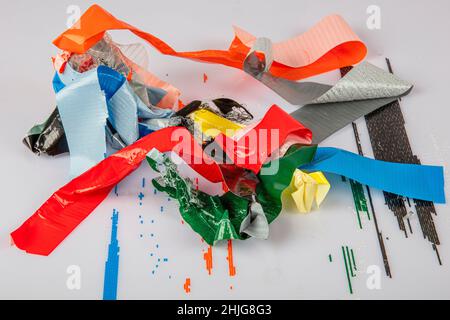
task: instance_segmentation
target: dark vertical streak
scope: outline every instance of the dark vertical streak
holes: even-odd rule
[[[413,154],[405,126],[405,122],[400,105],[398,100],[397,100],[365,116],[365,118],[375,158],[380,160],[392,162],[402,163],[421,164],[417,156]],[[413,199],[415,208],[424,238],[432,243],[435,248],[440,242],[432,216],[436,211],[433,203],[428,201]],[[386,203],[397,219],[400,228],[408,237],[404,219],[406,219],[411,233],[413,232],[407,215],[408,211],[406,207],[406,203],[411,207],[410,201],[400,196],[386,192],[384,192]],[[388,58],[386,60],[389,70],[392,74],[392,66]]]
[[[370,188],[366,185],[366,189],[369,200],[369,202],[371,209],[374,223],[376,231],[380,249],[386,274],[390,279],[392,276],[385,246],[383,237],[381,232],[379,228],[378,222],[375,211],[371,194]],[[356,143],[358,149],[358,153],[362,156],[364,155],[360,141],[358,129],[356,123],[352,122],[352,125]],[[343,76],[350,71],[352,67],[341,68],[341,76]]]

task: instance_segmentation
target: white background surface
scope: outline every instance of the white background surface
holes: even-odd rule
[[[202,250],[208,248],[189,227],[182,224],[175,202],[160,194],[154,195],[150,182],[151,170],[145,165],[119,186],[119,198],[113,194],[89,217],[48,257],[28,255],[9,245],[8,235],[39,207],[52,193],[68,181],[69,160],[67,156],[52,158],[34,156],[22,145],[21,139],[32,125],[46,118],[56,104],[51,85],[53,71],[49,57],[57,52],[51,41],[66,28],[68,5],[79,5],[84,12],[89,1],[2,1],[0,13],[1,55],[0,99],[1,121],[0,193],[2,210],[0,216],[0,298],[102,299],[104,268],[110,234],[112,208],[120,210],[119,223],[120,259],[118,293],[119,299],[208,298],[218,299],[237,298],[329,298],[333,299],[382,298],[450,298],[450,211],[448,205],[437,205],[436,225],[442,244],[439,248],[444,266],[439,266],[430,244],[422,238],[416,215],[411,218],[414,234],[407,240],[399,229],[395,217],[386,209],[381,191],[373,191],[375,208],[387,248],[393,279],[385,277],[373,223],[364,219],[362,231],[357,224],[350,187],[337,177],[329,177],[333,187],[321,209],[309,215],[284,213],[271,226],[269,241],[252,240],[234,243],[234,261],[238,275],[229,277],[225,243],[213,249],[213,275],[207,275]],[[232,24],[237,25],[254,34],[279,41],[303,32],[327,14],[340,13],[369,47],[369,61],[384,67],[384,55],[389,57],[398,76],[415,84],[413,93],[401,102],[412,147],[423,163],[448,166],[450,160],[448,88],[450,71],[448,31],[450,27],[450,3],[446,1],[368,1],[364,0],[320,1],[122,1],[97,1],[117,17],[160,37],[178,50],[226,49],[232,39]],[[150,70],[179,88],[184,102],[221,96],[233,98],[245,104],[259,118],[274,102],[290,112],[295,108],[241,71],[218,65],[209,65],[161,55],[151,48]],[[349,295],[341,251],[341,245],[348,245],[355,251],[359,272],[353,280],[354,294]],[[356,152],[352,129],[347,127],[324,142],[323,146],[335,146]],[[366,267],[377,264],[381,270],[381,290],[369,290],[366,286]],[[81,290],[68,290],[66,268],[71,265],[79,265],[82,273]],[[381,30],[368,30],[366,8],[373,3],[381,7]],[[365,153],[371,154],[364,121],[358,121]],[[114,32],[115,41],[132,43],[136,38],[126,32]],[[147,178],[143,205],[139,206],[137,196],[141,189],[142,176]],[[337,70],[319,78],[332,84],[339,78]],[[183,284],[187,277],[192,278],[191,294],[184,293]],[[157,257],[169,259],[152,275]],[[203,84],[203,72],[210,80]],[[327,261],[330,253],[334,262]],[[145,222],[140,224],[139,214]]]

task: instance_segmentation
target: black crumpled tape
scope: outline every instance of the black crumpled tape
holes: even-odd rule
[[[27,135],[23,140],[23,143],[34,153],[38,155],[45,154],[52,156],[54,156],[65,153],[69,151],[66,137],[59,113],[57,108],[56,108],[44,123],[37,125],[30,129]]]

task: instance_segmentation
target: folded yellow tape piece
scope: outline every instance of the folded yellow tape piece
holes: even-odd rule
[[[306,213],[310,212],[314,203],[318,208],[325,198],[331,186],[322,172],[314,172],[309,174],[297,169],[296,169],[293,175],[290,186],[284,191],[286,194],[291,196],[295,203],[297,208],[300,213]]]
[[[221,133],[229,137],[233,136],[235,132],[244,128],[244,126],[231,121],[227,119],[217,115],[209,110],[204,109],[200,109],[192,113],[192,117],[193,121],[197,124],[200,130],[206,135],[214,138]]]

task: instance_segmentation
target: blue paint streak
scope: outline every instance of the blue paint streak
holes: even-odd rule
[[[113,213],[111,218],[112,222],[111,241],[108,248],[108,256],[107,260],[105,264],[104,287],[103,296],[103,300],[117,300],[118,269],[119,267],[119,243],[117,237],[118,218],[119,212],[114,209]]]

